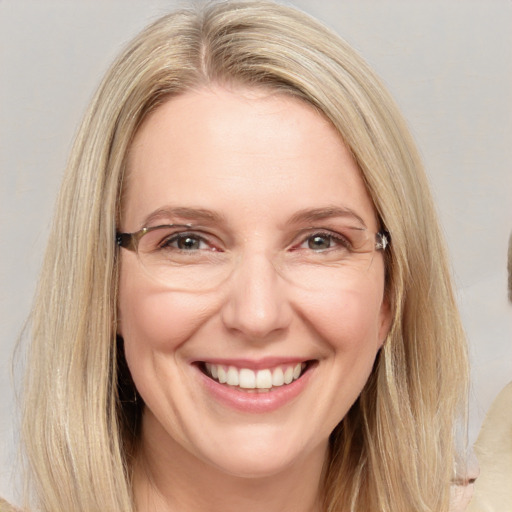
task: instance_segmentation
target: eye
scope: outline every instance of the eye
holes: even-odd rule
[[[183,251],[195,251],[208,249],[210,250],[214,250],[203,237],[195,234],[187,233],[178,233],[180,234],[175,234],[164,239],[158,246],[162,249],[177,249]]]
[[[330,248],[332,243],[332,240],[330,236],[322,235],[313,235],[307,239],[308,248],[315,250],[324,250]]]
[[[339,234],[324,232],[318,232],[307,236],[304,240],[297,248],[305,248],[310,249],[316,252],[321,252],[335,248],[344,248],[349,249],[351,245],[349,241],[346,238]]]

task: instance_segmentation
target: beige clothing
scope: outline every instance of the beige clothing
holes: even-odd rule
[[[1,498],[0,499],[0,512],[19,512],[19,510],[15,508]]]
[[[474,495],[467,512],[512,512],[512,381],[502,390],[491,406],[484,421],[474,448],[480,467],[480,475],[475,484]]]

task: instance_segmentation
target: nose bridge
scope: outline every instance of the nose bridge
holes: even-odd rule
[[[271,255],[263,251],[249,253],[248,251],[240,256],[235,269],[227,284],[228,289],[222,316],[226,327],[239,331],[251,338],[262,338],[275,331],[283,330],[288,326],[291,316],[291,308],[287,298],[287,286],[277,270]]]

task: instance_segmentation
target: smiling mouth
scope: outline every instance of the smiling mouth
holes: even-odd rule
[[[250,393],[264,393],[287,386],[302,377],[307,370],[316,362],[314,361],[305,361],[293,365],[289,364],[282,365],[270,368],[255,370],[219,364],[215,364],[203,362],[199,363],[199,367],[204,374],[218,383],[238,390]]]

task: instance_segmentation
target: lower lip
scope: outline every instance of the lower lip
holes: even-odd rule
[[[266,413],[274,411],[293,401],[306,387],[310,378],[313,368],[309,368],[304,372],[300,378],[287,385],[273,388],[267,392],[246,392],[220,383],[208,377],[198,368],[203,383],[210,395],[217,401],[233,409],[249,413]]]

